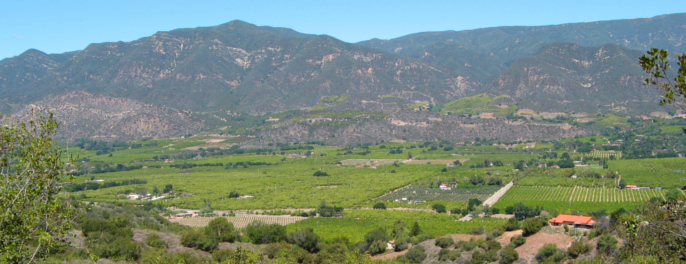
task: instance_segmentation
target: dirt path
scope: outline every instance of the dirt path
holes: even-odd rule
[[[513,185],[513,182],[510,182],[497,191],[490,197],[483,202],[484,207],[485,206],[488,205],[489,207],[494,205]]]
[[[495,239],[495,240],[501,244],[503,248],[510,244],[512,238],[523,234],[523,230],[518,230],[514,231],[511,231],[505,232],[499,237]]]
[[[397,252],[393,252],[380,255],[372,256],[371,257],[372,260],[388,260],[393,259],[399,256],[405,255],[409,250],[410,249],[408,249],[401,251]]]

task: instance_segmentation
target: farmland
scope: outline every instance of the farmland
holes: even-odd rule
[[[664,191],[652,189],[642,190],[633,190],[612,188],[588,187],[577,186],[573,187],[528,186],[514,186],[493,206],[502,209],[515,203],[519,202],[529,205],[539,205],[547,209],[565,210],[569,209],[574,210],[593,211],[589,208],[632,208],[636,205],[649,200],[653,197],[658,197],[664,199]]]
[[[499,186],[494,187],[472,188],[454,188],[451,190],[442,190],[438,188],[428,188],[425,186],[409,186],[382,196],[376,199],[383,201],[393,201],[397,200],[403,202],[403,197],[407,200],[422,200],[427,201],[436,200],[459,201],[466,202],[470,199],[475,198],[483,201],[489,197],[501,187]]]
[[[433,236],[438,236],[446,234],[465,234],[477,227],[481,228],[485,226],[489,229],[502,226],[507,220],[492,218],[482,218],[467,222],[462,222],[456,221],[459,216],[426,212],[407,212],[380,210],[351,210],[345,212],[344,218],[312,218],[297,222],[286,227],[290,230],[294,230],[298,228],[307,227],[313,228],[316,233],[325,240],[330,240],[341,236],[348,237],[350,241],[358,241],[362,240],[367,232],[380,227],[390,230],[396,220],[404,221],[408,226],[417,220],[423,231]]]
[[[286,225],[295,223],[308,218],[304,217],[284,216],[273,216],[251,215],[237,215],[230,217],[224,217],[237,228],[242,228],[246,226],[250,223],[254,221],[260,221],[269,224],[273,224]],[[170,222],[174,222],[189,226],[198,227],[202,227],[207,226],[210,221],[217,217],[185,217],[183,218],[176,218],[170,219]]]

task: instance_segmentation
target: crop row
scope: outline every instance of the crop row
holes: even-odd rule
[[[534,186],[514,186],[500,199],[504,201],[570,201],[593,202],[640,202],[649,200],[653,197],[659,197],[664,199],[664,194],[662,190],[650,189],[636,190],[609,188],[599,188],[601,187],[590,188],[578,186],[574,187],[556,187]]]
[[[620,151],[613,152],[607,151],[592,151],[592,152],[585,154],[585,156],[597,158],[600,158],[609,159],[611,155],[618,159],[621,158],[622,154],[622,152]]]
[[[254,221],[261,221],[268,224],[274,224],[285,225],[292,224],[308,218],[303,217],[281,216],[244,216],[241,215],[233,217],[225,217],[228,221],[232,223],[236,228],[242,228]],[[207,226],[209,222],[218,217],[184,217],[182,218],[173,218],[169,221],[179,223],[183,225],[197,227],[202,227]]]

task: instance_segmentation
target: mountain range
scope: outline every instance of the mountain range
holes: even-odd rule
[[[190,119],[197,118],[203,113],[243,112],[253,114],[262,114],[309,108],[332,111],[369,108],[368,103],[395,100],[394,107],[407,110],[410,105],[442,106],[454,100],[480,94],[509,97],[520,109],[547,112],[586,113],[614,113],[624,115],[640,115],[669,109],[658,105],[659,91],[641,85],[645,74],[637,64],[637,58],[652,46],[678,53],[686,52],[686,13],[650,18],[525,27],[521,26],[489,28],[461,31],[423,32],[388,40],[374,39],[357,43],[347,43],[326,35],[302,34],[291,29],[259,26],[237,20],[213,27],[171,30],[129,42],[94,43],[82,50],[60,54],[46,54],[33,48],[17,56],[0,60],[0,112],[17,115],[29,105],[59,110],[58,101],[78,97],[91,99],[74,101],[86,102],[100,96],[137,102],[124,104],[153,110],[142,111],[161,120],[169,118],[171,112],[188,113]],[[70,107],[84,107],[78,111],[62,112],[65,120],[91,120],[83,116],[93,107],[72,102]],[[197,119],[187,125],[190,130],[207,129],[209,123]],[[101,123],[87,131],[98,131],[105,126],[117,126],[117,121]],[[90,137],[101,136],[98,132],[75,132],[75,135]],[[186,133],[189,129],[176,129],[156,136]],[[326,103],[332,97],[342,98],[334,104]],[[107,108],[115,112],[123,109]]]

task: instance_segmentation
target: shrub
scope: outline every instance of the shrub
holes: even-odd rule
[[[413,263],[422,263],[426,257],[425,250],[426,249],[422,246],[415,246],[408,251],[405,256],[409,260]]]
[[[454,244],[454,239],[453,241],[452,237],[444,237],[436,239],[435,244],[435,245],[440,247],[442,248],[446,248]]]
[[[152,233],[148,235],[146,239],[146,244],[149,246],[156,248],[167,248],[168,246],[169,245],[165,242],[167,241],[162,240],[159,235],[155,233]]]
[[[378,203],[376,203],[373,207],[373,209],[379,209],[384,210],[386,209],[386,205],[384,203],[380,202]]]
[[[560,263],[566,259],[565,255],[560,249],[559,250],[555,244],[545,244],[539,251],[535,257],[536,260],[540,263]]]
[[[598,251],[603,253],[607,255],[611,254],[616,248],[617,244],[617,240],[613,237],[610,235],[601,235],[598,240],[597,247]]]
[[[343,263],[345,260],[348,253],[348,249],[346,245],[339,243],[335,243],[324,246],[323,248],[317,255],[314,263]],[[297,263],[308,263],[303,261]]]
[[[221,217],[216,218],[209,222],[208,226],[205,227],[205,233],[209,235],[214,236],[220,242],[228,242],[233,243],[237,237],[235,228],[232,223],[228,222],[227,218]]]
[[[511,238],[511,242],[512,244],[515,248],[520,246],[526,243],[526,239],[525,237],[520,235],[520,236],[513,237]]]
[[[384,253],[387,247],[387,242],[379,240],[376,240],[370,244],[367,250],[371,255],[376,255]]]
[[[540,219],[536,218],[529,218],[524,221],[522,228],[524,230],[523,235],[525,236],[529,236],[535,234],[540,231],[543,227],[543,223]]]
[[[394,247],[394,249],[396,252],[404,250],[408,248],[409,246],[407,240],[404,238],[398,238],[400,239],[396,239]]]
[[[433,209],[438,213],[445,213],[446,211],[446,207],[442,204],[435,204],[432,206],[432,210]]]
[[[462,254],[458,251],[451,250],[445,249],[441,249],[439,253],[439,260],[442,261],[454,261],[458,259],[461,255]]]
[[[319,239],[318,235],[314,233],[312,228],[306,227],[308,228],[302,228],[298,229],[294,232],[288,233],[288,242],[298,246],[306,250],[311,253],[315,253],[320,250],[320,246]]]
[[[258,244],[265,244],[278,242],[286,239],[286,231],[285,227],[277,224],[272,224],[270,225],[260,221],[255,221],[245,226],[245,233],[246,237],[250,239],[253,243]]]
[[[515,218],[510,218],[507,223],[503,225],[503,229],[506,231],[512,231],[520,229],[520,222]]]
[[[577,242],[572,243],[568,250],[568,254],[571,258],[575,259],[580,255],[588,253],[591,249],[590,246],[589,246],[585,244],[581,241],[577,241]]]
[[[513,248],[515,247],[507,247],[501,251],[501,258],[500,263],[503,264],[509,264],[513,263],[518,260],[519,260],[519,256],[518,252]]]
[[[314,176],[318,176],[316,177],[323,176],[329,176],[326,172],[318,170],[312,175]]]

